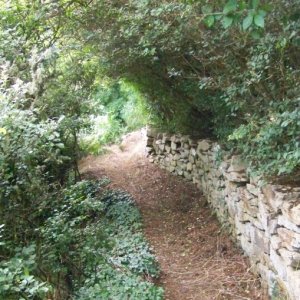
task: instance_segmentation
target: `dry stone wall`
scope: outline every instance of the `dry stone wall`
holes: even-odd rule
[[[150,161],[157,164],[175,175],[181,176],[194,183],[201,189],[223,225],[228,227],[232,234],[243,250],[248,255],[253,266],[253,270],[259,273],[269,290],[269,294],[275,296],[278,289],[284,290],[290,300],[300,300],[300,187],[296,188],[271,184],[261,185],[259,179],[252,178],[247,172],[247,167],[238,156],[231,156],[223,152],[218,144],[209,140],[197,140],[181,135],[172,135],[165,133],[158,133],[151,128],[147,132],[147,149]]]

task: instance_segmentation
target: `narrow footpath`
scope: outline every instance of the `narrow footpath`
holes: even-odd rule
[[[111,186],[115,188],[121,188],[127,191],[135,198],[143,216],[146,235],[160,264],[162,273],[158,283],[165,288],[165,300],[217,300],[221,299],[244,300],[265,300],[259,281],[252,273],[248,260],[232,242],[220,226],[201,193],[193,184],[171,174],[148,162],[145,151],[146,138],[143,130],[126,135],[120,145],[113,145],[107,149],[107,154],[98,157],[90,156],[84,159],[80,165],[81,172],[86,176],[97,177],[108,176],[112,181]]]

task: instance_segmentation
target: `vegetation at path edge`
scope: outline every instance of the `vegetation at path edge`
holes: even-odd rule
[[[130,196],[122,191],[104,190],[107,179],[99,182],[87,181],[79,182],[66,188],[59,194],[52,195],[47,201],[40,204],[38,208],[40,220],[39,226],[34,229],[34,238],[23,241],[23,246],[19,244],[12,250],[12,240],[7,238],[7,227],[1,227],[1,253],[10,253],[11,258],[3,259],[0,263],[0,299],[76,299],[80,300],[95,299],[133,299],[158,300],[163,298],[163,290],[146,279],[156,277],[160,274],[157,264],[142,233],[141,217]]]

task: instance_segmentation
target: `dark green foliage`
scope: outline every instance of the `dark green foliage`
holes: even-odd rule
[[[186,132],[194,135],[215,138],[232,148],[232,144],[227,142],[233,131],[254,125],[256,127],[265,122],[272,123],[273,116],[282,114],[280,107],[291,103],[295,106],[299,106],[299,48],[300,8],[299,1],[273,1],[269,3],[262,1],[231,1],[225,2],[197,1],[138,1],[122,2],[96,1],[93,6],[80,9],[84,22],[77,25],[81,41],[87,40],[99,54],[105,74],[116,77],[123,77],[136,84],[147,97],[153,122],[165,130]],[[236,137],[234,147],[243,148],[243,154],[259,172],[265,175],[286,175],[297,171],[299,167],[298,155],[293,155],[294,163],[290,163],[285,159],[291,156],[285,142],[292,143],[299,138],[299,131],[295,126],[296,121],[292,116],[294,109],[287,108],[286,118],[292,122],[293,129],[289,134],[289,141],[282,139],[280,130],[264,136],[265,144],[277,143],[279,153],[270,153],[268,158],[260,155],[259,163],[254,158],[252,147],[244,148],[245,140],[248,145],[252,145],[254,132],[241,140]],[[283,163],[289,166],[279,170],[278,166]],[[94,28],[101,28],[101,32],[95,32]],[[270,160],[274,160],[274,166],[270,167]],[[268,147],[261,151],[270,152]]]
[[[0,126],[2,129],[0,136],[0,220],[10,229],[9,233],[11,240],[19,244],[20,240],[29,238],[35,235],[34,230],[39,218],[39,212],[32,208],[41,205],[47,196],[47,192],[58,185],[56,181],[64,176],[64,171],[70,163],[70,158],[65,155],[65,145],[62,141],[61,134],[61,121],[48,120],[39,122],[37,117],[34,111],[21,110],[5,102],[0,104]]]
[[[18,1],[6,2],[0,1],[0,144],[0,279],[0,299],[109,299],[119,297],[123,299],[162,299],[162,291],[144,278],[158,276],[158,266],[142,234],[140,215],[131,198],[122,192],[104,192],[104,181],[100,184],[83,181],[73,185],[80,177],[77,165],[80,154],[78,134],[90,126],[89,115],[99,112],[99,99],[95,99],[100,81],[98,60],[90,48],[69,35],[63,37],[62,32],[70,34],[69,26],[73,21],[71,17],[73,10],[80,7],[71,2],[49,3]],[[134,104],[139,104],[138,93],[124,84],[120,96],[120,105],[103,101],[112,117],[125,122],[128,130],[139,127],[146,117],[140,116],[136,120],[132,119],[136,109],[141,112]]]
[[[41,5],[37,3],[31,7],[15,2],[9,9],[2,13],[5,17],[2,21],[4,45],[8,40],[12,51],[8,51],[6,47],[1,48],[8,60],[13,61],[22,79],[28,79],[29,72],[21,72],[22,67],[29,66],[33,45],[37,45],[41,53],[51,45],[59,46],[54,54],[60,58],[57,65],[46,59],[44,77],[51,80],[37,85],[34,93],[40,97],[34,102],[44,113],[44,117],[64,114],[75,123],[68,127],[77,128],[83,125],[76,122],[85,109],[79,109],[80,99],[92,99],[91,95],[95,95],[94,77],[122,79],[137,90],[147,101],[148,117],[132,125],[126,115],[139,115],[140,110],[131,110],[137,102],[131,101],[118,84],[98,93],[109,115],[109,125],[108,134],[102,136],[103,141],[98,137],[91,141],[91,148],[97,152],[98,144],[116,140],[119,131],[136,128],[147,119],[150,123],[167,131],[179,131],[197,136],[217,139],[232,149],[228,139],[237,129],[264,123],[272,110],[274,114],[282,113],[277,109],[283,103],[298,102],[299,86],[299,32],[300,12],[299,1],[242,1],[209,1],[205,0],[191,1],[114,1],[98,0],[88,4],[66,1],[51,2]],[[259,166],[252,159],[251,149],[243,148],[244,155],[263,175],[285,175],[297,172],[299,161],[284,170],[269,167],[268,159],[262,159]],[[234,147],[241,148],[245,142],[235,138]],[[282,144],[278,147],[281,157],[288,156]],[[19,59],[13,60],[12,52],[20,53]],[[31,69],[39,69],[40,63],[31,64]],[[299,133],[296,129],[290,139],[296,139]],[[247,144],[251,144],[253,135],[249,135]],[[277,161],[277,153],[269,158]],[[283,143],[281,138],[276,136],[277,143]],[[22,47],[18,46],[21,40],[26,40]],[[53,76],[59,76],[58,80],[52,80]],[[58,13],[49,14],[53,10]],[[20,27],[14,26],[20,22]]]
[[[155,277],[160,274],[154,257],[151,253],[149,247],[142,234],[141,217],[130,196],[124,192],[104,190],[107,180],[105,179],[100,182],[82,181],[63,190],[61,195],[57,194],[51,200],[51,207],[40,205],[40,214],[45,216],[45,220],[36,229],[38,246],[31,245],[22,249],[15,249],[16,255],[2,262],[0,272],[0,297],[7,299],[17,299],[21,297],[28,299],[44,299],[45,293],[56,293],[62,300],[72,296],[73,299],[156,299],[162,299],[162,290],[142,278],[146,276]]]
[[[270,107],[275,109],[269,112],[265,117],[253,119],[249,124],[241,126],[230,135],[229,139],[238,141],[238,148],[249,160],[255,170],[259,169],[259,173],[270,174],[293,174],[282,178],[272,178],[275,180],[287,180],[291,183],[299,183],[299,179],[300,171],[299,167],[300,151],[300,110],[299,100],[287,101],[281,104],[270,103]]]
[[[5,299],[9,300],[12,299],[44,299],[51,290],[51,286],[47,283],[41,280],[32,274],[37,271],[37,264],[36,258],[35,245],[33,244],[29,246],[21,249],[17,247],[15,256],[8,260],[0,262],[0,295],[1,299]],[[16,298],[16,295],[20,296]]]

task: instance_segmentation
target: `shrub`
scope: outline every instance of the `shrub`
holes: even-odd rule
[[[141,216],[132,199],[129,195],[121,191],[106,190],[105,186],[110,182],[105,178],[100,181],[82,181],[65,188],[61,193],[56,192],[52,197],[42,203],[36,208],[44,219],[35,230],[36,237],[31,237],[31,244],[22,248],[12,248],[10,244],[10,237],[7,233],[8,228],[3,231],[2,253],[6,253],[6,258],[0,263],[0,296],[6,299],[18,299],[22,297],[26,299],[44,299],[45,295],[59,295],[63,299],[70,297],[77,299],[120,299],[128,298],[133,299],[158,300],[163,298],[163,290],[144,278],[151,277],[158,277],[159,269],[154,256],[142,233]]]

